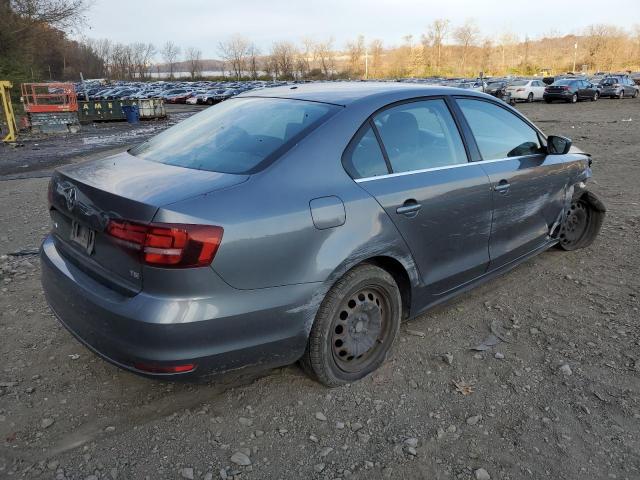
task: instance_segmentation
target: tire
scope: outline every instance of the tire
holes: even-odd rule
[[[210,106],[213,105],[214,101],[213,103],[213,99],[209,98],[208,98],[206,102],[208,106],[209,104]]]
[[[551,104],[552,102],[552,100],[548,98],[546,98],[544,99],[547,104]]]
[[[304,370],[313,378],[328,387],[335,387],[360,380],[374,371],[383,363],[397,336],[402,318],[402,305],[400,293],[396,283],[390,274],[381,268],[368,264],[362,264],[348,271],[327,293],[318,311],[312,327],[305,352],[300,362]]]
[[[634,90],[634,92],[631,98],[633,98],[634,99],[638,97],[638,90],[636,90],[638,89]]]
[[[625,95],[624,93],[624,89],[622,89],[620,93],[616,98],[619,99],[623,99]]]
[[[528,103],[532,103],[534,99],[534,96],[532,92],[530,92],[527,97],[526,102]]]
[[[594,241],[600,230],[604,217],[604,209],[599,209],[591,202],[589,202],[588,192],[585,196],[573,201],[566,219],[560,230],[558,247],[566,251],[571,251],[587,247]]]
[[[578,97],[577,93],[574,93],[571,98],[570,101],[570,103],[574,104],[578,102]]]
[[[600,92],[596,91],[593,96],[591,100],[591,101],[595,101],[594,102],[598,100],[599,98],[599,93]]]

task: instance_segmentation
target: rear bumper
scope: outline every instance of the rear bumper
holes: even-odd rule
[[[529,92],[524,91],[520,92],[513,91],[509,91],[510,95],[511,93],[511,98],[517,100],[525,100],[528,98]]]
[[[81,271],[58,251],[52,238],[47,236],[41,248],[42,283],[47,301],[60,322],[79,340],[98,355],[122,368],[147,376],[208,375],[246,367],[265,369],[293,363],[301,357],[305,349],[308,331],[315,315],[316,305],[311,301],[320,284],[316,283],[255,290],[237,290],[229,286],[213,273],[216,279],[211,287],[211,296],[204,298],[162,298],[141,293],[131,297],[124,296],[106,287]],[[138,363],[160,367],[192,363],[197,365],[195,372],[175,374],[150,374],[137,368]]]
[[[545,92],[543,96],[545,100],[549,99],[550,100],[570,100],[574,94],[573,92],[567,92],[559,93],[561,92],[553,93],[547,93]]]

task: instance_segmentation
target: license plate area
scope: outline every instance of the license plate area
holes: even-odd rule
[[[95,231],[81,224],[74,220],[72,222],[70,234],[70,241],[75,244],[79,246],[85,250],[88,255],[92,254],[94,249],[95,243]]]

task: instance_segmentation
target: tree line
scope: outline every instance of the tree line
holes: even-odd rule
[[[138,43],[130,45],[111,44],[111,48],[103,48],[111,43],[107,40],[87,42],[105,66],[105,77],[146,79],[154,72],[171,77],[178,71],[187,72],[192,79],[200,78],[204,70],[217,70],[226,78],[241,79],[276,78],[286,80],[294,79],[391,78],[438,76],[476,77],[480,71],[492,76],[503,75],[557,74],[573,71],[596,72],[631,71],[640,70],[640,24],[628,31],[613,25],[598,24],[589,26],[578,34],[563,35],[554,31],[535,40],[526,36],[522,38],[511,32],[504,32],[494,38],[484,35],[472,19],[456,26],[449,19],[436,19],[430,23],[422,34],[404,36],[400,44],[387,46],[379,39],[367,40],[361,35],[339,47],[332,38],[320,40],[306,38],[299,41],[276,41],[264,52],[246,36],[236,34],[216,45],[217,60],[203,60],[201,50],[193,48],[182,49],[170,41],[157,50],[151,45]]]
[[[29,81],[76,79],[81,71],[90,76],[96,75],[102,72],[104,68],[102,61],[87,43],[70,40],[66,32],[71,31],[80,24],[89,5],[87,0],[0,0],[0,79],[7,79],[17,83]]]
[[[241,79],[275,78],[282,79],[392,78],[436,76],[457,76],[474,77],[480,72],[490,75],[529,75],[539,73],[557,74],[575,70],[606,71],[640,70],[640,24],[628,31],[613,25],[596,24],[587,27],[577,34],[564,35],[554,31],[535,39],[507,32],[494,36],[484,35],[474,20],[456,24],[447,19],[435,19],[418,35],[406,35],[397,45],[385,45],[381,39],[366,39],[360,35],[340,46],[332,38],[318,39],[304,38],[298,41],[276,41],[263,51],[246,36],[237,33],[214,46],[217,59],[205,60],[199,47],[182,48],[170,40],[159,46],[144,42],[125,44],[106,39],[69,40],[68,34],[82,22],[91,0],[0,0],[0,77],[17,81],[64,80],[77,80],[81,71],[86,78],[132,79],[143,80],[160,77],[172,78],[179,73],[193,79],[202,78],[204,72],[214,70],[226,78]]]

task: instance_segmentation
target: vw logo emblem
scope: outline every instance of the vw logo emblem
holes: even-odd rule
[[[76,190],[74,187],[69,187],[71,188],[65,189],[64,193],[66,204],[66,206],[68,210],[72,210],[75,206],[77,201]]]

